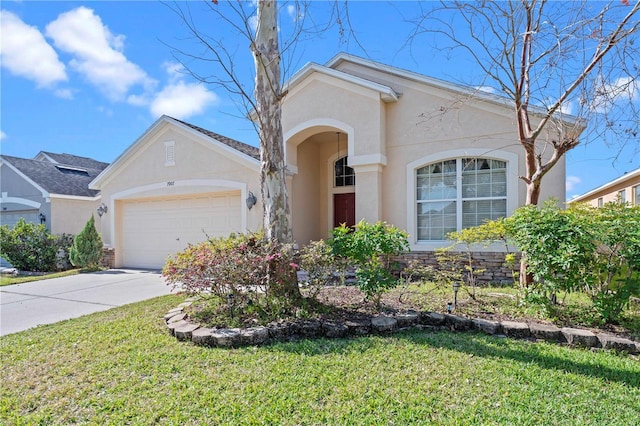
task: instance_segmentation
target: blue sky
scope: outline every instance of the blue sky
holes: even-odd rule
[[[224,135],[255,145],[257,137],[251,123],[244,119],[235,99],[219,87],[201,84],[182,69],[176,57],[176,50],[195,55],[203,48],[193,38],[180,18],[165,4],[155,1],[44,1],[6,1],[1,2],[2,28],[0,144],[1,154],[32,158],[40,151],[65,152],[111,162],[131,144],[162,114],[168,114]],[[420,12],[417,2],[354,1],[349,3],[349,18],[358,38],[340,38],[337,26],[306,36],[287,56],[288,76],[308,62],[324,63],[341,51],[367,57],[376,61],[453,82],[473,84],[478,70],[463,58],[434,51],[425,40],[408,48],[406,41],[413,27],[405,21]],[[596,141],[573,150],[567,157],[567,197],[580,194],[640,166],[637,150],[630,147],[620,153]],[[247,89],[251,92],[253,62],[246,40],[234,33],[200,1],[176,3],[184,10],[190,10],[202,32],[223,40]],[[330,19],[333,2],[312,2],[304,18],[320,27]],[[280,24],[283,34],[290,29],[296,14],[284,4]],[[177,54],[180,59],[199,72],[207,71],[201,63],[193,62],[186,56]]]

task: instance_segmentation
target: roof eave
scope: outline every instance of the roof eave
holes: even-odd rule
[[[591,190],[586,193],[573,198],[567,202],[570,203],[579,202],[584,200],[599,192],[604,191],[619,184],[620,183],[633,178],[640,175],[640,168],[636,170],[625,174],[611,181]]]

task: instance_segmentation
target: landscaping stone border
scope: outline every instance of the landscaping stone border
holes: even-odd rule
[[[577,347],[620,351],[635,355],[640,354],[640,342],[606,333],[594,333],[590,330],[574,328],[559,328],[553,325],[512,321],[494,321],[477,318],[469,318],[451,314],[442,314],[435,312],[417,312],[413,311],[391,315],[374,316],[369,320],[348,321],[344,323],[332,321],[306,320],[292,322],[286,321],[273,322],[266,326],[246,328],[217,329],[207,328],[190,321],[184,309],[192,304],[193,299],[189,299],[168,311],[163,318],[170,333],[181,341],[190,341],[195,344],[216,347],[230,347],[253,346],[279,341],[289,341],[310,338],[333,338],[359,336],[375,334],[382,335],[409,329],[420,329],[434,331],[479,331],[487,334],[510,338],[552,342]]]

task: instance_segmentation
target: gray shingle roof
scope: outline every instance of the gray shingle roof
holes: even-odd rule
[[[207,136],[227,145],[232,148],[245,154],[255,159],[260,160],[260,156],[258,148],[236,140],[223,136],[219,134],[202,128],[175,118],[171,117],[172,119],[185,125]]]
[[[73,156],[69,154],[57,154],[58,158],[65,158],[70,159],[73,164],[58,164],[47,161],[42,161],[22,158],[4,155],[0,156],[5,161],[13,166],[38,185],[51,194],[93,197],[97,195],[99,191],[89,189],[87,185],[109,164],[86,158]],[[92,165],[98,167],[82,167],[80,164]],[[55,158],[48,153],[52,158]]]
[[[101,170],[107,167],[110,163],[106,163],[86,157],[82,157],[70,154],[64,153],[60,154],[43,151],[40,153],[44,154],[52,159],[56,162],[60,164],[78,167],[83,168],[100,169]]]

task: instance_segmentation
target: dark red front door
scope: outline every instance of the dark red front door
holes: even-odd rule
[[[334,194],[334,226],[337,227],[344,223],[348,226],[352,227],[355,226],[355,193],[345,193],[343,194]]]

